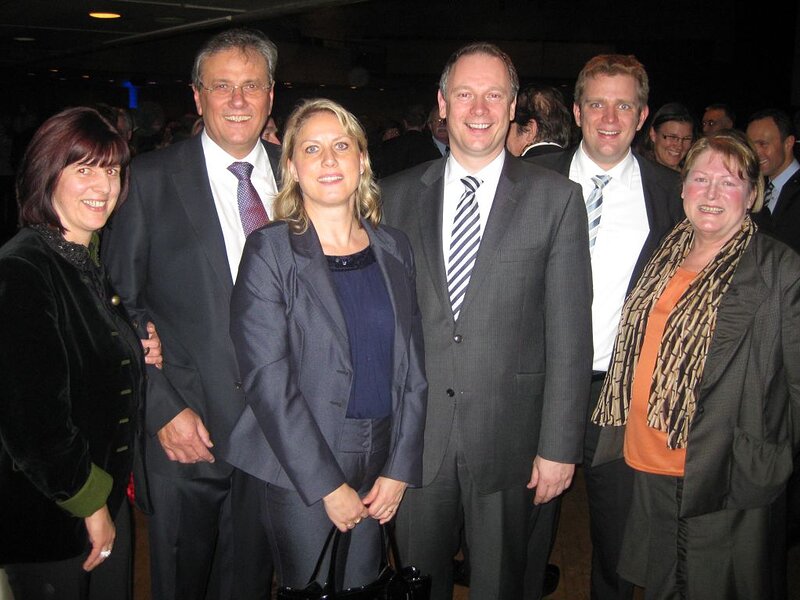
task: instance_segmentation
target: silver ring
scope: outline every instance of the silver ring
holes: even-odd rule
[[[100,557],[106,559],[104,558],[108,558],[111,554],[112,552],[110,549],[108,550],[102,550],[100,553]]]
[[[149,346],[144,349],[144,356],[148,356],[151,350],[151,348]]]

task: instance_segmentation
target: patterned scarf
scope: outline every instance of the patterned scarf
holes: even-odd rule
[[[716,256],[695,278],[668,317],[653,375],[647,414],[648,425],[667,434],[667,446],[672,449],[685,447],[695,408],[695,389],[702,376],[709,346],[715,326],[718,306],[728,288],[741,256],[757,227],[747,215],[739,232],[728,241]],[[625,302],[613,354],[613,360],[591,419],[597,424],[618,426],[626,423],[631,399],[633,378],[644,338],[649,315],[672,277],[692,247],[695,232],[687,219],[669,233],[645,268],[643,274]]]

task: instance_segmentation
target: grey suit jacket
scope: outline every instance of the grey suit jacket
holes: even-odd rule
[[[567,463],[580,463],[587,396],[589,392],[591,364],[591,284],[586,213],[579,186],[550,171],[518,160],[507,154],[458,322],[454,320],[447,292],[441,232],[445,158],[413,168],[382,181],[385,220],[409,235],[417,261],[417,292],[423,319],[429,391],[422,484],[431,482],[439,470],[452,429],[456,429],[480,494],[526,484],[530,477],[534,456]]]
[[[164,369],[149,368],[146,401],[146,419],[148,468],[171,476],[194,477],[230,470],[223,462],[186,465],[168,460],[156,437],[157,431],[188,406],[203,419],[214,443],[221,442],[227,437],[244,405],[244,397],[233,347],[229,333],[229,300],[233,284],[223,238],[206,170],[201,138],[197,136],[161,150],[140,155],[133,161],[129,196],[103,233],[102,259],[140,335],[146,338],[145,325],[148,320],[156,323],[163,347]],[[273,171],[277,173],[279,153],[272,144],[265,144]]]
[[[286,223],[275,223],[250,235],[247,241],[231,301],[231,333],[243,377],[247,404],[222,454],[231,464],[269,483],[297,491],[308,505],[316,502],[346,481],[335,457],[345,418],[354,375],[346,326],[326,260],[313,225],[303,234],[292,234]],[[364,222],[374,252],[384,276],[395,316],[392,394],[393,412],[389,456],[381,474],[417,487],[421,483],[423,431],[427,396],[420,317],[415,292],[415,269],[410,246],[404,234],[386,226],[375,229]]]
[[[800,257],[786,246],[759,232],[754,237],[742,257],[728,289],[719,306],[716,324],[702,378],[696,389],[697,405],[688,436],[681,516],[689,517],[726,509],[745,509],[768,505],[783,491],[793,468],[792,457],[800,445]],[[595,465],[622,457],[625,427],[603,427],[594,460]]]

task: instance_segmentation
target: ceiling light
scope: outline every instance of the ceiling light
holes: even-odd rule
[[[121,17],[121,14],[112,12],[106,12],[94,11],[89,13],[89,16],[96,19],[116,19]]]
[[[13,38],[14,41],[23,42],[31,42],[35,41],[35,38],[31,37],[18,36]]]

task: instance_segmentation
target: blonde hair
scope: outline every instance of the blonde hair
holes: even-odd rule
[[[687,154],[681,174],[683,183],[687,178],[689,173],[701,154],[708,150],[721,154],[725,165],[731,172],[736,174],[749,185],[755,196],[750,212],[758,212],[762,208],[764,196],[764,182],[760,172],[759,160],[755,149],[745,135],[737,130],[727,129],[702,138],[695,142]]]
[[[294,153],[299,132],[309,119],[320,112],[329,112],[337,118],[347,136],[354,140],[363,158],[363,168],[355,194],[354,216],[357,220],[366,219],[372,225],[377,227],[381,221],[380,198],[379,189],[375,181],[367,149],[367,140],[365,132],[357,118],[339,104],[329,99],[319,98],[304,101],[296,107],[288,119],[285,128],[280,162],[281,188],[274,201],[274,211],[276,219],[287,221],[295,233],[302,233],[307,230],[309,221],[303,202],[303,197],[300,183],[294,179],[289,169],[288,164]]]

